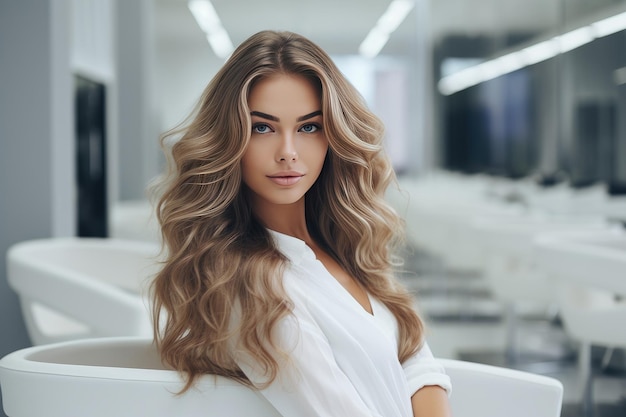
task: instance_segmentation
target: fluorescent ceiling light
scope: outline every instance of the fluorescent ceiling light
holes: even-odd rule
[[[389,34],[378,30],[371,30],[361,44],[359,48],[360,54],[368,58],[372,58],[376,56],[382,49],[387,42],[389,38]]]
[[[552,58],[559,54],[559,46],[556,38],[555,38],[537,43],[525,48],[520,51],[526,67]]]
[[[591,26],[587,26],[568,32],[558,37],[560,53],[564,53],[573,50],[590,42],[594,40],[593,30],[592,30]]]
[[[626,29],[626,11],[621,13],[599,21],[592,24],[591,27],[593,28],[596,37],[603,37]]]
[[[504,74],[515,71],[524,67],[523,56],[520,52],[517,52],[505,55],[498,58],[493,61],[497,64],[498,71],[500,74]]]
[[[438,88],[442,94],[447,95],[470,87],[488,80],[496,78],[507,73],[512,72],[525,66],[525,57],[521,51],[505,55],[498,58],[480,63],[457,72],[450,76],[444,77],[439,81]]]
[[[373,58],[380,52],[387,42],[390,36],[400,25],[415,5],[414,0],[393,0],[383,14],[378,20],[374,28],[373,27],[359,47],[359,53],[366,58]]]
[[[626,29],[626,12],[624,12],[544,41],[539,42],[519,50],[459,71],[441,78],[437,86],[441,94],[449,95],[500,76],[554,57],[561,53],[568,52],[593,41],[594,39],[606,36]]]
[[[216,55],[221,58],[226,59],[232,53],[234,48],[230,39],[226,31],[222,30],[207,35],[207,39],[211,47]]]
[[[232,42],[210,0],[189,0],[188,7],[202,31],[205,33],[211,47],[217,56],[224,59],[230,55],[234,49]]]
[[[403,21],[414,6],[414,0],[393,0],[388,7],[384,14],[378,19],[377,26],[381,29],[388,33],[395,31]]]

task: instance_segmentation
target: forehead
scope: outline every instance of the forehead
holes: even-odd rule
[[[277,111],[286,115],[294,114],[300,116],[321,109],[321,101],[319,92],[311,80],[301,75],[287,74],[275,74],[268,77],[264,77],[255,82],[248,97],[248,105],[251,111],[260,111],[280,117],[280,114],[275,114]]]

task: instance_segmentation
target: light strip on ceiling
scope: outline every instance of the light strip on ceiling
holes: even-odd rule
[[[210,0],[188,0],[188,7],[202,31],[205,33],[208,41],[215,54],[222,59],[226,59],[233,51],[234,47],[228,34],[224,28],[218,15]]]
[[[626,29],[626,11],[616,15],[538,43],[465,69],[444,77],[438,82],[438,88],[442,95],[449,95],[517,70],[549,59],[582,46],[594,40]]]
[[[374,28],[371,29],[359,47],[359,53],[366,58],[373,58],[378,55],[387,42],[390,36],[400,25],[415,5],[414,0],[393,0],[383,14],[378,20]]]

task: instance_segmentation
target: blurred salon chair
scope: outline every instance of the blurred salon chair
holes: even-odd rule
[[[78,416],[101,417],[168,417],[175,416],[240,417],[244,416],[267,417],[280,417],[279,413],[257,392],[238,383],[221,377],[206,376],[200,380],[197,386],[182,395],[176,395],[184,385],[178,373],[163,367],[151,339],[145,338],[101,338],[78,340],[29,348],[14,352],[0,360],[0,379],[5,413],[10,417],[57,417]]]
[[[130,200],[126,201],[119,201],[113,204],[111,211],[110,228],[110,237],[114,238],[154,242],[160,242],[160,230],[152,204],[147,200]]]
[[[599,231],[611,229],[611,224],[601,216],[561,215],[535,212],[517,216],[476,218],[473,222],[473,231],[467,234],[483,254],[485,278],[493,295],[502,305],[506,320],[506,357],[512,364],[527,361],[558,361],[565,358],[571,353],[566,343],[554,343],[550,346],[544,335],[534,341],[538,346],[531,349],[522,349],[518,330],[525,316],[540,318],[547,322],[552,321],[558,313],[554,284],[536,264],[534,240],[537,236],[552,231]]]
[[[78,416],[103,417],[160,416],[279,417],[279,412],[257,392],[233,381],[221,377],[207,376],[200,378],[196,387],[181,395],[176,395],[183,385],[179,373],[163,367],[151,339],[126,337],[79,340],[24,349],[11,353],[0,360],[0,381],[5,412],[10,417],[55,417]],[[454,417],[559,417],[563,392],[562,384],[553,378],[492,366],[454,360],[442,359],[442,363],[452,379],[453,391],[450,399]]]
[[[441,258],[447,267],[455,271],[473,274],[481,272],[482,262],[482,254],[474,242],[468,239],[468,232],[473,218],[477,216],[513,216],[524,212],[525,208],[517,204],[504,202],[491,197],[490,190],[494,183],[491,177],[456,175],[449,173],[437,173],[421,178],[399,179],[400,191],[388,192],[387,199],[406,221],[408,240],[418,248]]]
[[[21,242],[10,247],[7,253],[7,274],[9,286],[18,294],[27,330],[32,343],[37,345],[79,338],[118,336],[145,336],[153,334],[147,299],[144,295],[150,280],[157,271],[160,245],[141,242],[102,238],[49,238]]]
[[[558,380],[549,377],[507,368],[451,359],[439,359],[452,381],[452,393],[450,398],[452,411],[455,417],[560,417],[563,395],[563,386]]]
[[[575,340],[579,342],[579,372],[581,384],[581,399],[585,415],[590,416],[594,415],[593,396],[593,378],[591,346],[608,347],[607,354],[614,348],[626,349],[626,332],[624,328],[626,318],[626,230],[617,227],[609,230],[601,231],[550,233],[538,237],[535,242],[538,265],[550,276],[558,287],[557,300],[566,331]]]

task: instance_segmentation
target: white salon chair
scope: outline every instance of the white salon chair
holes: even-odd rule
[[[161,248],[155,243],[137,242],[114,239],[90,238],[50,238],[20,242],[12,246],[7,253],[7,276],[10,287],[18,294],[26,327],[32,343],[36,345],[80,338],[115,336],[147,336],[152,334],[152,329],[147,299],[144,295],[150,280],[158,269],[157,257]]]
[[[226,417],[280,417],[279,413],[257,392],[235,382],[221,377],[203,376],[196,387],[181,395],[176,395],[182,386],[182,380],[177,372],[163,368],[151,340],[144,338],[102,338],[26,348],[10,354],[0,360],[0,381],[5,411],[9,417],[65,417],[69,416],[114,417],[146,416],[155,417],[187,416]],[[519,371],[456,360],[441,360],[452,380],[451,406],[455,417],[560,417],[563,392],[562,384],[555,379]]]
[[[587,416],[593,416],[593,376],[591,366],[591,346],[626,349],[626,301],[626,230],[617,227],[610,230],[548,234],[538,237],[535,242],[537,263],[558,285],[557,300],[566,331],[572,338],[580,343],[579,354],[579,370],[580,374],[582,403]]]
[[[611,229],[611,224],[600,216],[560,215],[535,212],[517,216],[508,216],[476,218],[472,224],[473,230],[468,235],[483,254],[485,278],[494,297],[502,304],[507,320],[507,335],[506,350],[507,358],[514,363],[521,359],[521,354],[528,353],[535,357],[540,352],[551,350],[543,360],[550,358],[557,359],[568,354],[566,345],[558,348],[542,345],[539,339],[535,341],[541,346],[524,353],[519,347],[518,328],[524,312],[529,313],[534,316],[551,319],[558,310],[556,301],[554,284],[536,264],[534,241],[536,237],[550,231],[599,231]]]
[[[400,180],[399,184],[404,193],[390,193],[388,200],[406,220],[407,234],[409,240],[419,248],[442,258],[446,266],[454,270],[473,273],[480,272],[482,265],[482,254],[473,241],[467,238],[472,219],[478,216],[494,216],[517,215],[525,211],[525,208],[516,204],[511,204],[491,198],[488,192],[491,182],[488,178],[464,176],[437,176],[433,178]]]
[[[119,201],[113,204],[111,209],[110,228],[109,236],[113,238],[154,242],[161,242],[160,229],[155,213],[154,208],[148,200],[128,200],[126,201]]]

